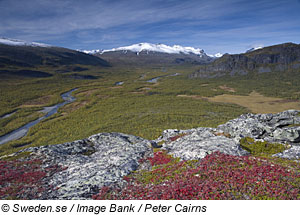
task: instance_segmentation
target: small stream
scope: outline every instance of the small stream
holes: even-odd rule
[[[163,77],[168,77],[177,76],[181,74],[179,73],[174,73],[176,74],[166,75],[155,77],[146,81],[146,82],[151,83],[157,83],[158,79],[159,79]]]
[[[34,121],[30,122],[27,124],[5,135],[0,137],[0,145],[3,144],[4,144],[10,141],[19,139],[25,136],[28,132],[29,128],[30,128],[38,123],[56,113],[57,113],[58,109],[66,104],[74,102],[76,99],[75,97],[71,96],[71,93],[77,89],[73,89],[65,93],[61,94],[61,96],[64,101],[64,102],[54,105],[55,106],[45,107],[41,112],[46,114]]]
[[[0,116],[0,119],[4,119],[9,117],[13,115],[16,111],[17,110],[14,111],[9,113],[2,116]]]

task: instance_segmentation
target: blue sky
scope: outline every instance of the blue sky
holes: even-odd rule
[[[0,0],[0,36],[30,41],[41,42],[74,49],[106,49],[143,42],[158,43],[173,45],[191,46],[204,49],[208,54],[223,53],[241,53],[254,46],[265,46],[287,42],[300,43],[300,0],[164,0]]]

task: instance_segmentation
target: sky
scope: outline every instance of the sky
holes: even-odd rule
[[[0,37],[4,37],[37,42],[74,49],[86,50],[99,49],[109,49],[144,42],[188,46],[204,49],[207,54],[224,53],[241,53],[253,47],[266,46],[288,42],[300,44],[300,0],[0,0]]]

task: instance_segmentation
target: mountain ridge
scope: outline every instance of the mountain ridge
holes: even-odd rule
[[[14,46],[24,46],[41,47],[50,47],[52,46],[47,44],[34,42],[29,42],[17,39],[13,39],[4,37],[0,37],[0,44],[2,44]]]
[[[0,68],[7,67],[15,66],[24,67],[49,66],[55,66],[78,64],[98,66],[102,66],[106,67],[111,65],[101,58],[86,54],[81,52],[66,48],[53,46],[45,44],[32,42],[27,42],[20,40],[8,39],[0,38]]]
[[[300,45],[292,43],[283,43],[285,44],[280,44],[257,49],[245,53],[232,55],[227,53],[210,64],[205,65],[200,67],[197,71],[190,75],[191,78],[210,78],[221,77],[227,75],[231,76],[240,75],[244,75],[255,72],[259,74],[260,73],[268,73],[273,71],[278,72],[283,72],[287,71],[296,70],[300,68]]]

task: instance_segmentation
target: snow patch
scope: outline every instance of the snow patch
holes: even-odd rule
[[[259,46],[257,47],[253,47],[246,51],[246,53],[252,52],[256,50],[262,49],[264,47]]]
[[[208,54],[209,57],[215,58],[219,58],[223,56],[223,54],[219,53],[212,55]]]
[[[50,45],[41,43],[32,42],[28,42],[20,40],[14,39],[5,38],[1,37],[0,40],[0,44],[2,44],[14,46],[25,46],[42,47],[51,47]]]

